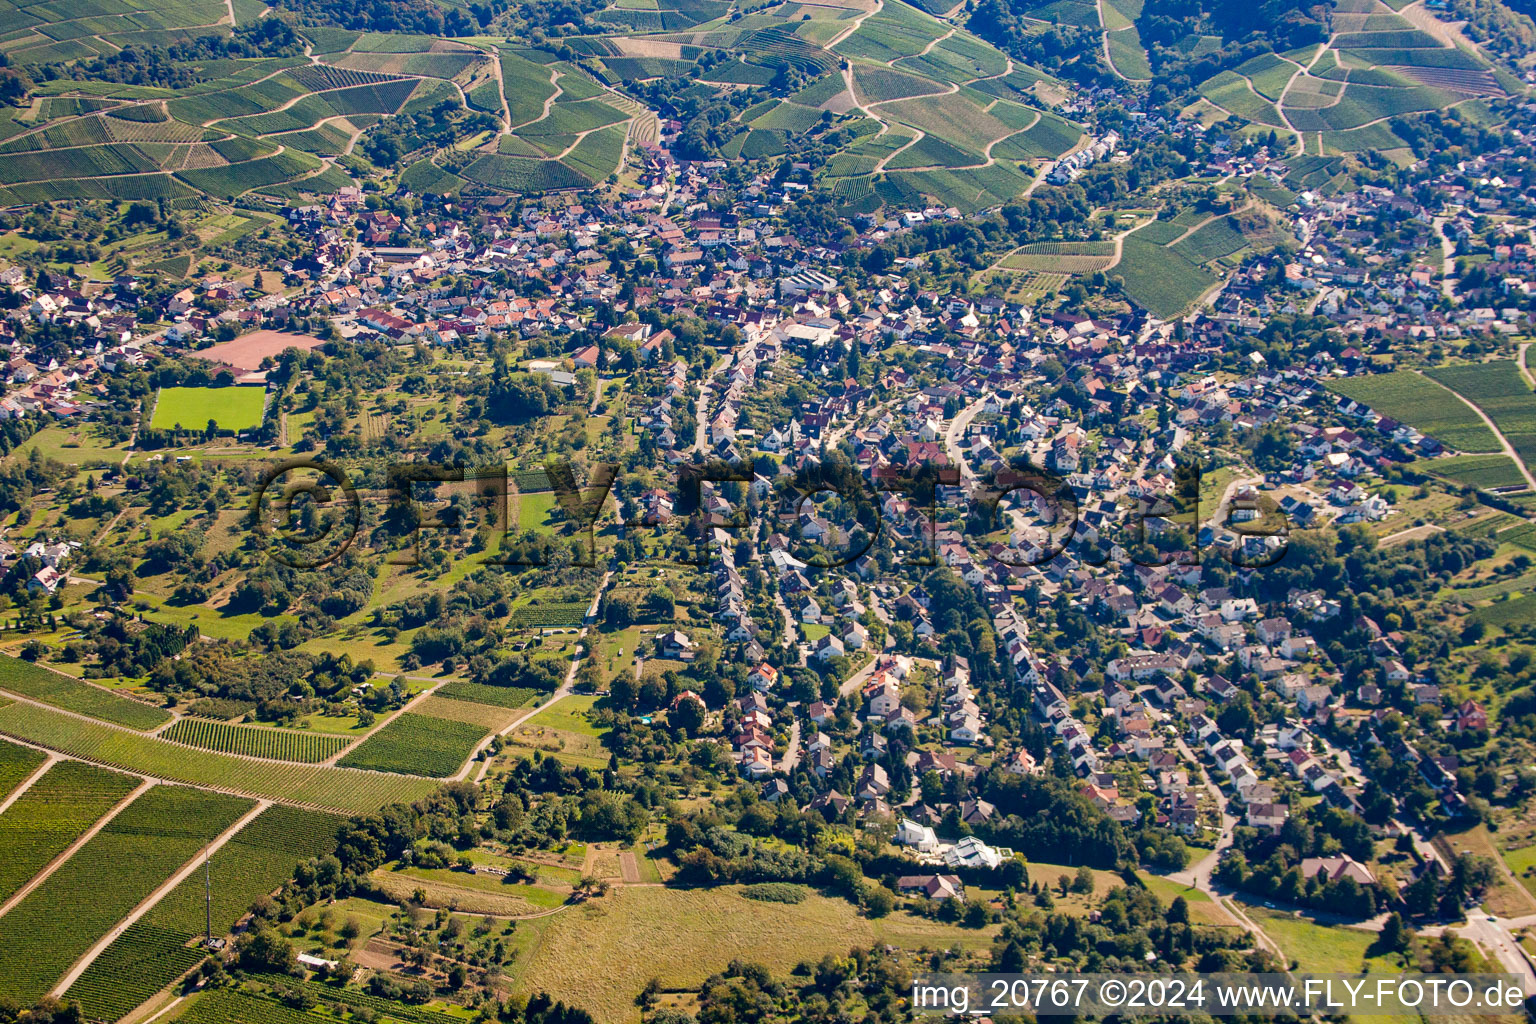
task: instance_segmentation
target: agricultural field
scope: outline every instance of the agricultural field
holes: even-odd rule
[[[175,782],[212,787],[348,813],[376,810],[387,803],[417,799],[436,788],[432,780],[355,771],[339,767],[257,762],[227,754],[192,749],[182,745],[69,716],[45,708],[14,705],[0,707],[0,734],[45,746],[82,759]]]
[[[418,889],[426,895],[426,905],[437,907],[454,907],[468,913],[524,918],[560,906],[568,901],[569,892],[527,883],[510,884],[500,876],[475,874],[445,869],[399,868],[382,868],[370,875],[370,882],[379,890],[398,900],[410,899]]]
[[[1503,454],[1465,455],[1437,459],[1425,464],[1425,470],[1433,475],[1481,489],[1525,488],[1526,482],[1515,463]]]
[[[136,799],[0,920],[0,994],[27,1003],[35,1002],[91,945],[178,868],[195,856],[205,843],[224,831],[252,806],[250,801],[186,787],[156,786]]]
[[[47,759],[46,755],[33,749],[9,743],[0,743],[0,799],[4,799],[43,765]]]
[[[176,887],[108,947],[66,992],[66,997],[80,999],[88,1015],[97,1019],[116,1020],[203,960],[203,952],[187,945],[201,934],[209,912],[217,935],[226,933],[257,898],[277,889],[292,873],[296,864],[334,850],[341,818],[301,809],[272,805],[211,856],[206,889],[214,895],[211,912],[205,906],[205,878],[198,872]]]
[[[1427,371],[1433,379],[1450,388],[1482,409],[1506,437],[1518,456],[1527,466],[1536,465],[1536,397],[1526,384],[1514,360],[1498,360],[1493,362],[1442,367]]]
[[[168,740],[200,748],[265,759],[312,763],[326,760],[345,748],[349,741],[345,737],[233,724],[191,717],[181,719],[159,735]]]
[[[1056,243],[1032,243],[1019,247],[997,264],[1002,269],[1044,273],[1059,273],[1077,274],[1109,269],[1114,263],[1114,246],[1112,242],[1060,242]]]
[[[236,432],[251,429],[261,424],[265,399],[265,389],[252,387],[208,388],[173,387],[161,389],[157,397],[151,427],[158,430],[200,430],[213,422],[222,432]]]
[[[439,697],[434,694],[427,697],[416,707],[416,712],[424,716],[458,722],[479,727],[486,731],[501,731],[518,713],[513,709],[458,699]]]
[[[1157,316],[1170,318],[1184,311],[1209,289],[1218,283],[1219,279],[1204,268],[1165,246],[1143,240],[1138,231],[1124,239],[1122,258],[1113,271],[1124,280],[1125,294],[1138,305]]]
[[[1400,114],[1449,108],[1476,98],[1504,96],[1506,90],[1485,57],[1474,49],[1452,45],[1450,40],[1423,30],[1385,4],[1366,0],[1367,11],[1341,11],[1333,27],[1336,33],[1326,48],[1312,45],[1284,54],[1266,53],[1200,82],[1197,94],[1223,116],[1231,115],[1256,126],[1309,133],[1309,154],[1320,144],[1326,153],[1403,150],[1405,145],[1383,122]],[[1108,32],[1111,56],[1117,54],[1114,42],[1118,32]]]
[[[546,603],[522,605],[513,610],[513,622],[520,628],[567,627],[580,625],[584,619],[588,606],[585,602],[569,602],[567,603]],[[531,523],[519,525],[525,528],[536,526]],[[520,503],[527,500],[528,496],[521,496]]]
[[[442,698],[484,704],[511,709],[524,707],[534,700],[538,692],[524,688],[495,686],[464,681],[455,681],[447,684],[437,690],[434,695]]]
[[[1529,594],[1518,597],[1509,597],[1478,608],[1474,611],[1472,617],[1485,625],[1501,628],[1523,625],[1530,622],[1536,614],[1536,594]]]
[[[293,1008],[277,999],[234,989],[216,989],[202,992],[179,1009],[173,1018],[164,1018],[191,1024],[316,1024],[318,1020],[336,1020]],[[461,1018],[422,1009],[416,1009],[382,1000],[390,1009],[389,1018],[407,1021],[411,1024],[452,1024]],[[322,998],[328,1002],[337,1001],[329,986],[311,985],[306,987],[311,998]],[[355,996],[367,1000],[366,994],[350,989],[347,993],[347,1002],[351,1005]],[[365,1000],[355,1004],[367,1010],[373,1010]]]
[[[396,772],[442,778],[455,775],[487,732],[488,728],[407,711],[397,717],[342,758],[337,765],[383,772]]]
[[[1363,404],[1380,414],[1407,424],[1450,447],[1465,452],[1496,452],[1499,447],[1497,440],[1478,417],[1454,393],[1412,370],[1398,370],[1388,374],[1361,376],[1329,382],[1329,389]]]
[[[0,689],[51,705],[66,711],[88,716],[133,729],[146,730],[155,728],[170,720],[170,713],[129,698],[119,696],[99,687],[17,658],[0,655]]]
[[[74,761],[59,761],[32,784],[0,817],[0,901],[8,900],[34,875],[137,787],[138,780],[126,775]]]

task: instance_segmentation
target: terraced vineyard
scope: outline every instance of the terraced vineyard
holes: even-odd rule
[[[434,695],[445,698],[474,702],[509,708],[517,708],[525,706],[533,700],[537,692],[528,688],[494,686],[464,681],[453,681],[436,690]]]
[[[1406,153],[1408,145],[1385,122],[1396,115],[1440,109],[1481,98],[1504,96],[1513,79],[1503,78],[1477,51],[1455,45],[1447,33],[1426,31],[1379,0],[1362,0],[1332,14],[1333,37],[1327,47],[1314,45],[1281,54],[1262,54],[1241,65],[1209,78],[1197,86],[1201,101],[1189,110],[1217,121],[1230,115],[1257,126],[1294,132],[1310,155],[1333,155],[1371,150]]]
[[[74,761],[61,761],[54,764],[0,816],[0,902],[12,897],[26,882],[139,785],[137,778]]]
[[[346,170],[363,133],[382,116],[464,104],[493,116],[500,128],[472,139],[466,152],[417,150],[401,169],[399,182],[414,191],[437,193],[584,191],[622,174],[627,154],[659,137],[657,115],[617,89],[636,79],[676,75],[730,87],[770,86],[782,70],[816,79],[789,100],[751,110],[721,149],[727,156],[759,159],[786,153],[807,132],[836,128],[841,149],[824,173],[848,212],[937,203],[969,212],[1004,203],[1027,188],[1038,164],[1068,151],[1082,136],[1077,126],[1038,107],[1040,88],[1057,88],[1047,76],[1015,64],[987,42],[900,0],[885,2],[878,11],[778,4],[729,18],[725,0],[656,0],[605,8],[596,19],[628,34],[562,38],[562,46],[583,59],[562,61],[549,51],[495,42],[306,26],[314,56],[217,60],[191,87],[174,90],[120,83],[51,81],[36,109],[40,124],[0,133],[0,146],[15,154],[0,167],[0,201],[19,203],[72,198],[185,198],[201,193],[227,201],[252,192],[276,198],[332,191],[351,180]],[[105,37],[71,35],[70,49],[82,56],[116,49]],[[1130,62],[1135,31],[1117,23],[1117,50]],[[846,59],[857,85],[848,90],[840,68]],[[1121,10],[1136,13],[1135,0],[1121,0]]]
[[[1488,415],[1528,467],[1536,465],[1536,397],[1527,386],[1514,360],[1498,360],[1486,363],[1442,367],[1429,371],[1429,376],[1457,392],[1474,403]]]
[[[90,1018],[115,1021],[200,962],[205,954],[187,944],[202,935],[205,920],[204,877],[198,872],[179,885],[144,916],[115,940],[66,992],[66,997],[79,999]],[[212,856],[209,867],[213,928],[222,936],[246,913],[253,900],[280,887],[299,862],[333,851],[342,818],[299,809],[276,806],[266,809]]]
[[[0,799],[5,798],[46,762],[46,755],[33,749],[9,743],[0,743]]]
[[[0,688],[69,711],[136,729],[146,730],[158,727],[171,719],[168,711],[115,695],[106,690],[17,658],[0,655]]]
[[[196,750],[155,737],[139,735],[34,706],[12,705],[0,708],[0,733],[88,760],[165,779],[350,813],[373,811],[388,803],[416,800],[436,788],[432,780],[351,771],[343,768],[253,761],[223,753]]]
[[[199,748],[274,760],[313,763],[327,760],[351,742],[345,737],[316,733],[303,733],[251,726],[236,725],[204,719],[183,718],[161,734],[165,739]]]
[[[549,603],[519,606],[513,610],[513,621],[520,627],[552,627],[580,625],[587,611],[588,604],[584,602],[569,602],[567,603]]]
[[[251,806],[249,801],[185,787],[158,786],[140,796],[0,920],[0,994],[28,1005],[41,997],[89,947],[209,841],[230,826]]]
[[[1449,390],[1412,371],[1400,370],[1389,374],[1358,376],[1329,382],[1329,389],[1363,404],[1380,414],[1409,425],[1450,447],[1465,452],[1496,452],[1499,448],[1497,440],[1480,419]]]
[[[384,772],[401,772],[442,778],[455,774],[488,731],[486,727],[407,712],[397,717],[367,739],[339,762],[340,766],[369,769]]]

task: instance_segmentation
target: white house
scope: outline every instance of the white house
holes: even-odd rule
[[[904,817],[900,823],[893,841],[898,845],[909,846],[921,852],[935,852],[940,847],[933,829]]]

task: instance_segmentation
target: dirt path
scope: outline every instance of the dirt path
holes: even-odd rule
[[[1106,64],[1116,76],[1129,83],[1143,83],[1149,81],[1149,79],[1132,78],[1119,69],[1114,61],[1109,44],[1109,37],[1111,30],[1107,26],[1104,16],[1104,0],[1096,0],[1097,11],[1102,32],[1102,50]]]
[[[873,173],[880,173],[884,171],[888,163],[898,155],[915,145],[926,137],[927,133],[921,129],[911,125],[903,124],[903,126],[915,132],[916,136],[906,144],[882,158],[878,161]],[[909,99],[927,98],[933,96],[952,95],[958,92],[960,87],[954,83],[949,83],[946,89],[937,93],[926,94],[922,97],[906,97],[867,104],[863,109],[872,116],[879,117],[871,113],[872,108]]]
[[[880,173],[884,171],[888,163],[898,155],[909,149],[926,137],[926,133],[919,129],[912,129],[917,133],[910,141],[879,160],[876,165],[873,173]]]
[[[856,18],[848,28],[841,32],[823,47],[826,51],[831,51],[839,44],[855,32],[863,23],[866,19],[880,12],[884,5],[884,0],[877,0],[874,8]]]
[[[62,866],[83,846],[94,837],[119,814],[157,783],[146,778],[129,794],[120,801],[42,869],[0,907],[0,916],[4,916]]]
[[[1123,257],[1123,242],[1127,236],[1145,225],[1139,223],[1118,233],[1113,237],[1114,248],[1111,262],[1105,270],[1112,269],[1120,263]]]
[[[488,53],[494,65],[498,86],[498,90],[501,101],[503,126],[509,132],[511,123],[510,107],[506,91],[503,69],[499,48],[493,52]]]
[[[1397,12],[1415,27],[1436,38],[1447,48],[1465,48],[1481,54],[1481,50],[1463,32],[1466,21],[1445,22],[1428,10],[1422,0],[1418,0]]]
[[[1455,282],[1454,244],[1445,231],[1446,218],[1437,216],[1432,222],[1440,243],[1442,258],[1442,272],[1441,291],[1444,298],[1455,300]]]
[[[510,125],[507,134],[513,133],[518,129],[545,119],[549,116],[552,106],[563,93],[563,87],[558,84],[559,72],[555,69],[551,69],[550,76],[550,83],[554,88],[554,92],[544,100],[542,112],[538,117],[516,125]],[[508,107],[508,120],[510,124],[510,111]]]
[[[1477,414],[1498,440],[1504,453],[1513,461],[1532,490],[1536,490],[1536,479],[1509,441],[1489,416],[1473,401],[1416,370],[1415,371],[1422,377],[1449,392]]]
[[[0,804],[0,814],[4,813],[54,765],[62,758],[50,753],[41,765],[6,797]]]
[[[289,68],[280,68],[256,80],[238,87],[241,92],[286,72]],[[285,109],[311,93],[306,93],[292,98],[277,109]],[[206,128],[220,121],[233,119],[226,117],[218,117],[201,124],[201,127]],[[235,88],[218,90],[205,95],[215,95],[226,92],[237,91]],[[311,62],[317,64],[321,63],[318,59],[310,55]],[[261,111],[260,113],[269,113],[274,111]],[[260,116],[255,114],[246,116]]]
[[[93,540],[93,545],[99,545],[105,537],[121,520],[126,514],[128,510],[126,507],[116,514],[99,532]]]
[[[171,711],[172,716],[170,720],[155,728],[147,732],[146,735],[160,737],[162,733],[176,725],[176,723],[183,719],[185,716],[174,710]]]
[[[591,629],[590,622],[595,618],[602,596],[614,574],[610,569],[604,575],[588,609],[586,619],[577,636],[576,648],[564,679],[559,687],[550,695],[549,699],[517,716],[499,731],[493,733],[477,746],[461,769],[453,777],[453,781],[461,781],[467,777],[471,766],[494,737],[508,735],[535,715],[573,691],[575,676],[583,660],[593,654],[592,649],[583,645]],[[490,758],[481,761],[475,777],[476,782],[482,781],[489,770]]]
[[[918,54],[912,55],[914,58],[926,56],[937,45],[953,36],[958,29],[952,27],[941,36],[930,41]],[[888,66],[894,67],[895,59],[887,62]],[[895,58],[898,59],[908,59],[906,58]]]
[[[167,880],[162,883],[127,916],[116,925],[76,962],[53,989],[51,994],[60,997],[119,936],[141,918],[178,885],[202,867],[205,855],[210,857],[256,817],[272,805],[270,801],[262,800],[210,843]]]
[[[1110,262],[1104,269],[1104,273],[1119,265],[1123,256],[1123,242],[1128,235],[1147,225],[1138,222],[1120,231],[1113,236],[1112,241],[1114,246]],[[1027,242],[1008,251],[995,262],[982,270],[975,272],[975,277],[1002,269],[1006,260],[1030,243]]]
[[[178,995],[169,1003],[144,1021],[141,1024],[152,1024],[168,1014],[183,1002],[186,997]],[[130,1020],[132,1015],[130,1013],[129,1017],[125,1017],[124,1020]]]
[[[1223,217],[1233,215],[1244,212],[1250,208],[1253,204],[1251,200],[1237,209],[1224,213],[1215,213],[1199,222],[1165,245],[1165,247],[1171,247],[1181,242],[1209,224]]]
[[[1436,524],[1424,524],[1419,526],[1411,527],[1400,530],[1381,538],[1377,543],[1378,547],[1385,548],[1399,541],[1406,542],[1411,540],[1422,539],[1437,532],[1444,532],[1445,528]]]
[[[860,101],[852,73],[852,66],[851,61],[841,72],[847,90],[855,105],[854,109],[861,111],[867,116],[877,121],[880,125],[880,129],[875,137],[881,137],[890,130],[890,123],[881,118]]]
[[[1299,77],[1309,74],[1318,61],[1333,45],[1338,36],[1336,32],[1322,45],[1305,66],[1297,64],[1297,69],[1288,80],[1274,104],[1277,112],[1287,128],[1296,136],[1301,152],[1306,154],[1305,134],[1294,126],[1285,112],[1284,104],[1286,96]],[[1251,79],[1248,86],[1253,89]],[[1257,90],[1253,90],[1257,96]]]
[[[1527,352],[1531,343],[1523,342],[1518,346],[1517,364],[1524,379],[1529,387],[1536,389],[1536,379],[1527,366]]]
[[[594,128],[577,133],[574,137],[572,143],[558,154],[549,159],[558,160],[564,159],[567,156],[576,148],[592,133],[603,130],[602,128]],[[605,128],[610,126],[602,126]]]

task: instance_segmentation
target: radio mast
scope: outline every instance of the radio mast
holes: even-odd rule
[[[211,931],[211,878],[209,862],[209,845],[205,843],[205,943],[211,945],[212,940]]]

